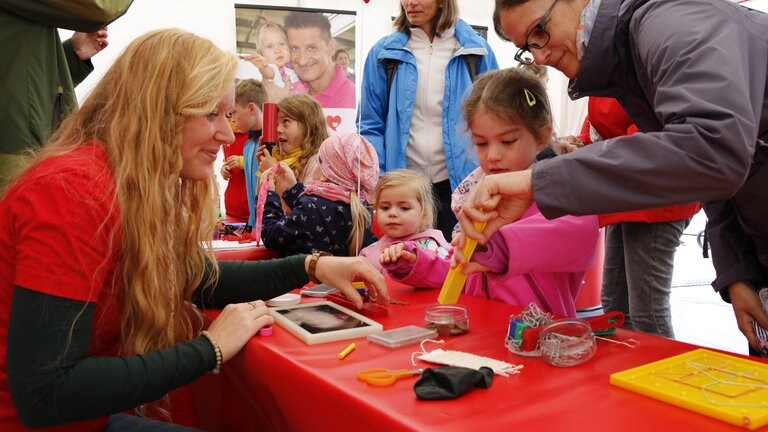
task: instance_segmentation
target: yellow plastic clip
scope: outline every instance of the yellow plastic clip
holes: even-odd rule
[[[536,103],[536,99],[534,95],[527,89],[524,89],[524,93],[526,98],[527,103],[529,107],[533,107]]]
[[[450,269],[447,275],[438,297],[439,304],[456,304],[468,276],[462,272],[463,265],[459,264],[454,268]],[[467,237],[462,251],[466,260],[469,261],[477,245],[477,241],[471,238]],[[487,222],[475,222],[474,225],[475,230],[482,233],[486,226]]]

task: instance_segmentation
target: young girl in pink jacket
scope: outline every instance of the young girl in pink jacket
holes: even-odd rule
[[[363,249],[360,253],[376,268],[386,275],[380,260],[381,253],[393,244],[411,241],[420,249],[426,249],[436,253],[439,258],[446,258],[452,248],[441,231],[433,228],[435,219],[435,198],[433,194],[431,181],[419,172],[407,169],[400,169],[385,173],[379,179],[373,193],[375,198],[374,205],[377,215],[376,219],[380,233],[379,240]]]
[[[545,311],[568,317],[575,317],[575,299],[581,287],[584,275],[592,263],[599,231],[596,216],[567,216],[552,220],[545,219],[534,204],[517,222],[506,225],[493,235],[484,248],[479,246],[471,259],[485,271],[469,274],[463,293],[521,306],[535,303]],[[453,195],[453,210],[458,212],[472,187],[486,175],[527,169],[534,163],[538,152],[547,146],[552,135],[552,118],[545,88],[534,75],[518,69],[505,69],[486,73],[479,77],[464,105],[464,112],[478,158],[480,166],[459,185]],[[383,251],[380,260],[390,277],[410,285],[440,288],[450,268],[450,260],[427,250],[418,249],[413,242],[396,243]]]

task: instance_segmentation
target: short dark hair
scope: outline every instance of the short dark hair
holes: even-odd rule
[[[292,12],[284,18],[283,27],[287,33],[290,29],[315,28],[319,29],[328,41],[332,40],[331,27],[330,22],[326,16],[320,13]]]

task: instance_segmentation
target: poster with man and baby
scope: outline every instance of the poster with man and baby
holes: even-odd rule
[[[356,88],[354,70],[349,66],[354,66],[355,12],[236,5],[237,52],[241,59],[237,75],[242,79],[252,78],[262,81],[270,101],[277,102],[288,95],[297,94],[308,94],[314,97],[322,106],[330,134],[355,132]]]

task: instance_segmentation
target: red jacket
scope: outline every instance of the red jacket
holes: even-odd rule
[[[638,131],[623,109],[614,98],[593,97],[588,99],[588,114],[585,120],[579,137],[585,145],[592,143],[590,131],[590,125],[604,140],[619,136],[630,135]],[[621,222],[644,222],[648,223],[677,221],[695,215],[701,208],[699,203],[691,203],[634,211],[602,214],[598,215],[599,225],[604,226]]]
[[[242,168],[234,168],[230,171],[231,175],[224,193],[224,200],[225,212],[228,220],[233,220],[239,222],[247,222],[249,218],[249,209],[247,199],[246,185],[244,172]],[[248,140],[248,134],[242,133],[235,133],[235,141],[231,144],[223,146],[224,160],[233,155],[242,156],[245,142]]]

